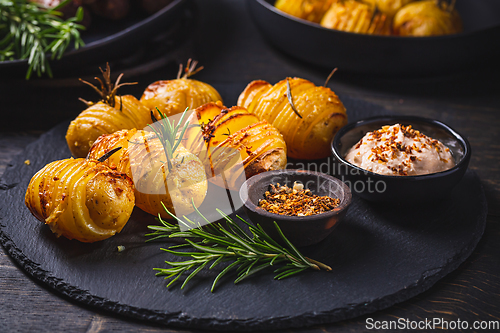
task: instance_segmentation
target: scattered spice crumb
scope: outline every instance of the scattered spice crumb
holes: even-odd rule
[[[281,215],[296,216],[308,216],[323,213],[332,210],[339,205],[340,201],[339,199],[328,197],[330,196],[319,196],[314,194],[308,189],[304,189],[303,184],[295,182],[293,188],[289,188],[288,186],[282,186],[278,183],[275,185],[270,183],[269,190],[264,193],[264,199],[259,200],[259,206],[268,212]]]
[[[125,246],[121,245],[117,246],[118,253],[119,252],[123,252],[125,250]]]
[[[24,165],[25,164],[29,166],[31,163],[29,159],[28,159],[24,161]]]

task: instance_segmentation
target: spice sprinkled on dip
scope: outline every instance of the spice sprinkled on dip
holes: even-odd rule
[[[398,124],[390,126],[384,126],[380,129],[372,132],[368,132],[360,141],[349,150],[345,158],[349,162],[364,169],[378,174],[389,175],[409,176],[429,174],[447,170],[453,167],[455,163],[449,149],[442,143],[425,135],[409,126],[405,126]]]
[[[295,182],[293,188],[291,188],[284,186],[270,184],[270,189],[264,193],[264,199],[259,200],[259,207],[271,213],[292,216],[308,216],[318,214],[332,210],[339,205],[340,201],[339,199],[335,199],[328,196],[319,196],[314,194],[308,189],[304,189],[302,184]]]

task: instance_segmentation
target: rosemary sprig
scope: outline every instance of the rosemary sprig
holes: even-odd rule
[[[293,97],[291,91],[290,82],[289,84],[289,80],[287,77],[286,82],[287,87],[286,94],[288,101],[292,109],[298,117],[302,119],[303,118],[298,111],[295,106],[293,101]]]
[[[324,85],[322,86],[327,87],[328,84],[330,80],[333,75],[337,70],[339,68],[334,68],[330,73],[325,81]]]
[[[153,112],[151,110],[151,118],[154,123],[147,126],[154,132],[161,142],[164,149],[167,160],[168,170],[171,171],[172,169],[172,164],[171,162],[174,158],[174,154],[176,150],[179,146],[189,125],[189,122],[183,122],[189,108],[187,107],[181,116],[181,117],[177,125],[174,120],[170,121],[158,108],[156,108],[161,118],[158,122]]]
[[[0,0],[0,61],[23,59],[27,59],[29,66],[26,75],[26,79],[30,78],[34,71],[39,76],[46,72],[52,78],[52,73],[49,63],[49,59],[60,59],[70,43],[74,40],[74,48],[77,49],[84,44],[79,32],[85,28],[76,22],[83,20],[83,8],[78,8],[76,16],[64,21],[60,16],[62,15],[58,10],[72,0],[64,0],[57,6],[53,8],[47,8],[27,0]]]
[[[105,161],[115,153],[123,148],[121,147],[116,147],[103,155],[96,160],[100,162],[102,162],[101,163]]]
[[[264,231],[260,225],[254,226],[238,216],[241,221],[247,225],[253,237],[251,237],[236,223],[222,211],[217,210],[225,221],[226,227],[218,222],[202,226],[198,223],[192,221],[186,217],[182,220],[166,210],[179,224],[170,224],[159,217],[162,226],[147,226],[153,232],[146,235],[152,237],[149,241],[165,238],[182,238],[187,243],[160,249],[175,255],[191,258],[181,262],[164,261],[172,267],[166,268],[155,268],[157,276],[165,276],[165,279],[172,279],[167,286],[171,285],[184,274],[188,274],[181,285],[181,289],[198,273],[205,267],[212,269],[222,262],[230,262],[215,278],[211,287],[212,293],[216,285],[225,274],[236,269],[237,276],[234,282],[236,284],[260,271],[270,267],[277,267],[274,271],[276,280],[280,280],[294,275],[308,269],[332,271],[329,266],[303,256],[298,250],[284,235],[275,221],[275,226],[286,246],[281,246]],[[180,247],[187,247],[194,248],[194,251],[185,252],[175,250]],[[181,231],[180,224],[186,225],[189,230]],[[196,211],[203,220],[208,221],[195,207]]]
[[[231,136],[231,133],[229,128],[227,128],[227,133],[222,133],[222,135],[229,136],[227,137]]]
[[[181,64],[180,63],[178,72],[177,76],[177,79],[186,79],[194,75],[200,71],[205,67],[201,66],[198,68],[196,68],[198,61],[194,61],[190,58],[187,62],[185,69],[183,71],[183,65]],[[184,72],[184,75],[181,74]]]
[[[112,107],[115,107],[115,99],[118,89],[123,86],[137,84],[137,82],[133,82],[119,83],[124,74],[122,73],[120,74],[114,83],[111,80],[110,67],[108,62],[106,65],[106,69],[99,68],[103,77],[102,81],[99,77],[94,77],[100,84],[100,89],[91,83],[80,78],[79,80],[83,83],[88,85],[96,91],[100,95],[101,99],[100,101]],[[94,105],[94,102],[84,100],[82,97],[78,99],[83,102],[88,106]],[[121,95],[120,97],[120,112],[122,110]]]

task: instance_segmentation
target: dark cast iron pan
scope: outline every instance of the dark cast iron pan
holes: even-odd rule
[[[255,22],[264,36],[278,49],[298,59],[312,64],[331,69],[337,67],[343,71],[389,75],[414,75],[421,76],[451,73],[483,65],[500,55],[500,0],[457,0],[456,7],[463,20],[464,32],[459,34],[429,37],[376,36],[346,32],[324,28],[317,24],[293,17],[278,10],[273,5],[276,0],[248,0],[248,6]]]

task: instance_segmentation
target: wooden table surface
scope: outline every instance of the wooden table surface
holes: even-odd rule
[[[498,63],[484,64],[478,59],[478,68],[468,68],[448,76],[429,78],[384,78],[358,74],[343,73],[341,67],[328,86],[340,95],[348,95],[374,103],[400,114],[425,116],[443,121],[468,137],[473,151],[470,167],[479,175],[487,197],[489,209],[485,234],[470,258],[457,269],[427,291],[414,298],[379,312],[337,323],[315,327],[285,330],[288,332],[359,332],[370,331],[365,324],[368,318],[378,321],[396,320],[402,318],[412,321],[439,318],[449,321],[468,321],[469,325],[477,321],[500,321],[500,109],[500,70]],[[261,79],[274,83],[288,76],[299,76],[321,85],[330,71],[299,62],[279,52],[268,44],[259,33],[248,14],[244,1],[218,0],[207,1],[195,0],[192,20],[194,24],[188,38],[162,58],[143,64],[135,64],[125,72],[125,80],[139,82],[137,86],[125,87],[122,92],[139,97],[146,86],[156,80],[174,78],[178,63],[184,63],[190,56],[206,67],[196,78],[216,86],[228,105],[235,105],[237,96],[225,93],[226,88],[237,84],[242,89],[250,80]],[[141,331],[148,332],[187,332],[189,331],[162,327],[125,318],[81,305],[50,290],[27,275],[1,248],[0,253],[0,332],[22,331],[123,332]],[[15,154],[21,154],[24,147],[38,138],[41,134],[63,120],[75,117],[84,107],[76,98],[94,99],[94,94],[74,77],[47,79],[36,79],[29,82],[9,77],[0,77],[0,176]],[[1,179],[0,185],[9,183],[9,179]]]

